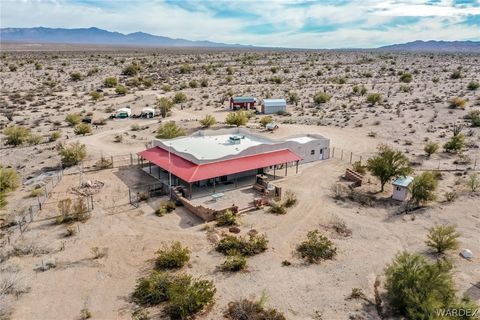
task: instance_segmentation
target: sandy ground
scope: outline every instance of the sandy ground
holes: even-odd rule
[[[128,186],[153,181],[135,168],[124,170],[115,169],[88,173],[83,178],[105,182],[101,192],[94,196],[92,219],[78,225],[79,233],[71,238],[65,238],[65,226],[54,225],[51,218],[57,214],[56,201],[72,196],[69,189],[79,183],[79,175],[66,175],[55,189],[40,215],[16,246],[32,244],[48,253],[12,257],[3,264],[17,265],[26,277],[30,291],[12,300],[13,319],[77,319],[82,308],[88,308],[96,319],[130,319],[133,306],[128,299],[137,278],[150,272],[155,251],[165,242],[179,240],[193,251],[191,263],[185,271],[214,281],[217,288],[216,304],[202,319],[220,319],[229,301],[245,297],[259,297],[264,290],[269,296],[268,304],[284,312],[288,319],[377,319],[375,308],[368,302],[346,299],[354,287],[362,288],[369,300],[373,302],[373,282],[399,250],[427,253],[424,242],[427,229],[437,223],[455,224],[461,234],[461,247],[471,249],[477,256],[471,263],[452,253],[456,268],[455,281],[460,293],[466,292],[476,300],[480,299],[480,291],[473,285],[480,282],[480,235],[479,195],[466,191],[464,172],[443,172],[437,201],[413,215],[396,215],[401,206],[386,199],[369,208],[353,202],[332,199],[331,189],[349,165],[349,154],[354,152],[353,161],[373,154],[380,143],[387,143],[406,153],[417,169],[434,168],[449,169],[479,167],[479,128],[471,126],[465,115],[480,108],[479,91],[467,90],[467,84],[473,80],[480,81],[479,55],[384,54],[349,52],[271,52],[163,50],[117,50],[94,48],[67,48],[2,48],[0,107],[0,126],[23,125],[42,137],[44,143],[13,148],[2,143],[0,153],[1,165],[16,168],[24,185],[7,196],[8,204],[0,213],[0,218],[9,221],[37,200],[28,196],[34,185],[30,183],[60,164],[55,142],[46,142],[53,130],[61,130],[61,143],[79,141],[87,146],[89,160],[112,156],[128,156],[144,149],[162,121],[173,120],[190,132],[201,128],[198,120],[209,114],[214,115],[220,128],[228,113],[228,90],[237,95],[252,95],[258,98],[286,97],[291,90],[299,94],[298,104],[289,102],[286,115],[272,115],[281,128],[272,133],[263,132],[259,125],[260,115],[252,117],[246,127],[278,139],[296,133],[318,133],[330,138],[335,151],[334,159],[300,167],[300,173],[277,181],[279,185],[296,193],[300,202],[283,216],[277,216],[258,210],[242,216],[242,234],[253,228],[269,237],[269,249],[263,254],[248,259],[248,272],[225,274],[216,269],[224,261],[208,240],[204,224],[183,208],[161,218],[153,214],[161,198],[135,208],[128,203]],[[168,118],[111,120],[94,127],[92,134],[77,137],[64,120],[67,114],[77,112],[96,120],[105,119],[116,109],[128,106],[137,114],[146,106],[154,106],[158,97],[173,97],[179,90],[187,95],[187,102],[176,104]],[[328,235],[338,248],[338,255],[334,260],[315,265],[304,265],[292,252],[309,230],[316,228]],[[424,156],[423,147],[428,140],[443,144],[452,136],[453,125],[462,126],[467,145],[461,154],[450,154],[440,151],[429,159]],[[103,96],[98,102],[91,99],[90,92],[102,86],[103,79],[113,75],[130,90],[126,96],[116,95],[113,88],[103,88]],[[150,77],[154,82],[152,87],[131,83],[134,78],[121,75],[122,69],[134,61],[142,65],[138,77]],[[371,107],[364,96],[352,93],[354,85],[364,85],[368,91],[381,93],[386,101]],[[340,237],[329,227],[334,216],[343,219],[352,231],[351,237]],[[328,103],[315,106],[312,95],[322,90],[333,96]],[[108,257],[93,260],[92,247],[108,247]],[[449,109],[449,100],[456,95],[466,100],[464,108]],[[54,259],[58,267],[44,272],[35,271],[36,266]],[[461,197],[448,205],[443,199],[446,191],[457,191]],[[400,83],[400,71],[413,73],[412,83]],[[208,87],[189,87],[189,81],[208,80]],[[364,187],[365,192],[378,189],[373,178]],[[81,81],[72,81],[69,73],[78,71],[83,75]],[[185,64],[192,65],[193,71],[181,73],[179,67]],[[450,74],[460,68],[461,79],[451,79]],[[282,267],[282,260],[292,261],[292,266]],[[282,77],[282,84],[275,83],[271,77]],[[390,187],[379,197],[388,199]],[[122,143],[115,142],[117,134],[123,136]],[[16,65],[17,71],[10,71],[10,65]],[[156,308],[150,314],[160,317]],[[141,130],[131,130],[137,123]]]

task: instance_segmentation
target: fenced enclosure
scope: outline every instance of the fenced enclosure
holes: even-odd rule
[[[129,201],[133,206],[138,207],[139,206],[139,202],[147,200],[154,197],[158,197],[169,194],[168,186],[161,182],[156,183],[135,186],[133,187],[129,187],[128,193],[129,197]]]

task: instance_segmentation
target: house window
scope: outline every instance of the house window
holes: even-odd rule
[[[315,150],[311,150],[311,155],[314,155],[315,154]]]
[[[396,189],[397,191],[401,191],[401,188],[397,186]]]

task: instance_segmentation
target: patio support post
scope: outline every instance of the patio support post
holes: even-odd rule
[[[274,165],[274,171],[273,178],[275,181],[276,175],[276,165]]]
[[[149,173],[151,174],[152,173],[151,168],[151,162],[150,161],[148,162],[149,166]]]
[[[157,166],[158,170],[157,169],[158,176],[159,181],[161,178],[161,168]]]
[[[288,162],[286,162],[285,165],[285,176],[287,176]]]
[[[216,178],[213,178],[213,193],[217,193],[216,192],[215,182]]]
[[[192,183],[189,183],[189,198],[192,199]]]
[[[235,184],[235,188],[239,187],[238,186],[237,179],[237,174],[235,174],[234,182]]]
[[[296,174],[298,174],[298,170],[299,160],[297,160],[296,163]]]

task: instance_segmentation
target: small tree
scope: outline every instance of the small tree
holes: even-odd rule
[[[92,128],[90,124],[85,123],[81,123],[77,125],[76,125],[74,129],[74,133],[77,135],[81,135],[85,136],[87,134],[92,132]]]
[[[372,93],[368,94],[366,99],[368,103],[369,103],[373,106],[378,103],[381,103],[383,100],[383,98],[381,94],[379,93]]]
[[[164,118],[167,116],[174,104],[174,103],[170,98],[164,97],[160,97],[162,98],[157,99],[156,103],[160,110],[160,115],[161,113],[162,118]]]
[[[70,126],[74,126],[80,123],[82,119],[81,115],[76,113],[70,113],[72,114],[67,114],[66,118],[65,116],[65,120]]]
[[[226,123],[230,125],[234,125],[238,127],[244,125],[248,122],[248,116],[246,112],[241,110],[239,111],[231,112],[227,115],[226,119]]]
[[[467,180],[467,185],[470,189],[471,192],[476,192],[480,187],[480,179],[477,173],[476,174],[475,172],[470,174]]]
[[[185,135],[185,130],[177,125],[174,121],[169,121],[159,127],[157,131],[156,137],[162,139],[171,139],[176,137]]]
[[[438,151],[439,146],[438,144],[433,142],[430,142],[426,144],[424,148],[424,152],[426,153],[427,157],[431,157],[431,155]]]
[[[109,77],[104,80],[104,86],[109,88],[113,88],[117,86],[118,85],[118,81],[116,77]]]
[[[316,263],[320,261],[320,260],[331,259],[336,255],[336,248],[332,242],[325,236],[320,234],[319,230],[314,230],[307,233],[307,239],[297,246],[296,250],[300,255],[301,257],[306,259],[310,263]]]
[[[3,133],[6,137],[6,139],[5,143],[8,145],[18,146],[26,142],[31,134],[30,129],[27,128],[22,126],[10,126],[6,128],[5,128]]]
[[[409,187],[410,189],[411,199],[414,204],[419,205],[426,203],[426,202],[435,200],[436,196],[435,191],[438,185],[438,182],[434,173],[426,171],[419,175],[420,176],[415,177],[413,181]]]
[[[72,143],[62,148],[59,150],[59,154],[61,158],[61,162],[64,167],[67,167],[72,166],[77,164],[81,161],[85,159],[87,155],[86,146],[77,141],[78,142]]]
[[[273,118],[270,116],[265,116],[260,119],[260,123],[262,127],[266,127],[269,123],[273,122]]]
[[[446,152],[456,152],[460,151],[464,148],[465,142],[465,137],[463,133],[459,133],[450,138],[451,139],[444,144],[444,148]]]
[[[439,254],[443,254],[445,251],[458,249],[459,245],[458,239],[460,235],[456,230],[454,226],[446,225],[438,225],[429,229],[429,232],[427,236],[427,240],[425,242],[427,246],[435,250]]]
[[[377,155],[367,160],[367,168],[371,173],[371,174],[379,179],[381,184],[381,192],[383,192],[385,184],[392,178],[398,176],[405,176],[412,172],[408,158],[400,151],[392,149],[392,148],[386,145],[382,145],[378,147],[379,151]]]
[[[202,119],[200,120],[200,124],[205,128],[209,128],[214,125],[216,124],[216,120],[214,116],[212,115],[207,115]]]
[[[177,269],[181,268],[189,261],[190,257],[190,251],[187,247],[183,247],[181,243],[177,241],[174,241],[169,248],[164,248],[157,251],[157,256],[156,260],[155,265],[157,269]]]
[[[187,96],[182,92],[178,92],[174,95],[173,100],[173,102],[176,104],[183,103],[187,101]]]
[[[323,104],[329,101],[330,101],[331,97],[332,96],[324,92],[317,92],[314,96],[313,101],[314,99],[315,104]]]

